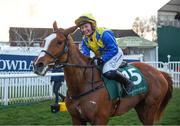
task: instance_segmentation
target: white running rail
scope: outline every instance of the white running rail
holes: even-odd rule
[[[63,73],[47,73],[46,76],[37,76],[36,74],[32,73],[19,73],[21,74],[15,73],[1,73],[0,76],[0,102],[2,105],[6,105],[10,104],[26,102],[31,102],[43,100],[48,99],[52,99],[53,97],[52,86],[50,82],[50,79],[52,75],[55,76],[62,76],[65,74]],[[65,95],[67,88],[65,84],[64,83],[60,89],[60,92]]]
[[[164,62],[144,62],[147,63],[158,69],[162,71],[164,71],[170,74],[173,80],[173,87],[175,87],[180,88],[180,63],[179,61],[175,62],[169,61],[171,62],[162,63]]]
[[[65,75],[62,73],[47,73],[46,76],[38,76],[35,74],[31,72],[26,73],[22,72],[16,72],[10,73],[4,72],[0,72],[0,103],[1,105],[5,105],[17,103],[28,102],[41,101],[39,100],[52,99],[53,97],[52,86],[50,82],[50,79],[52,75],[55,76]],[[145,62],[160,70],[167,72],[172,76],[173,80],[173,87],[176,87],[180,88],[180,62],[170,62],[166,63],[160,62]],[[64,83],[60,89],[60,92],[65,95],[67,90],[66,84],[64,81]]]

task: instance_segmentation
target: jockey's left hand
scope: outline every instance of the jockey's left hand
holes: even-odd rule
[[[93,60],[93,61],[96,66],[101,65],[104,63],[102,59],[94,57]]]

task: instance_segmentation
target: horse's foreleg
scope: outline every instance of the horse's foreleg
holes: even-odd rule
[[[107,125],[108,123],[108,118],[102,116],[100,117],[96,117],[96,118],[92,125]]]
[[[87,122],[75,117],[72,117],[72,124],[75,125],[86,125]]]

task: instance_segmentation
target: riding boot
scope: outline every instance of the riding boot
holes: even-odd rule
[[[128,94],[129,93],[132,91],[132,90],[134,86],[134,84],[127,78],[123,75],[121,75],[123,74],[118,71],[116,71],[116,77],[115,75],[114,80],[120,82],[121,85],[122,83],[125,88]]]

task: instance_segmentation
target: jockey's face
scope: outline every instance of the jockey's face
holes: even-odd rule
[[[90,23],[86,23],[81,26],[80,27],[82,34],[86,36],[91,36],[93,32],[92,27]]]

